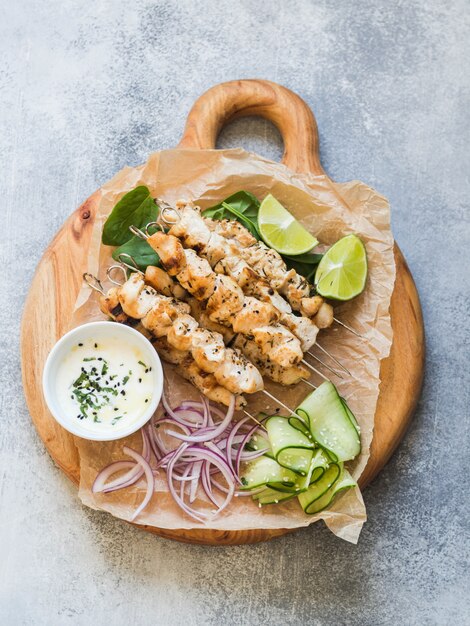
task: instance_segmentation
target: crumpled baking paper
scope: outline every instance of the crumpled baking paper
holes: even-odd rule
[[[319,334],[319,342],[347,367],[352,375],[334,381],[356,416],[361,426],[362,453],[348,466],[353,476],[358,479],[368,460],[379,388],[380,361],[389,354],[392,338],[389,308],[395,277],[395,268],[389,206],[386,199],[361,182],[334,183],[328,177],[294,173],[284,166],[242,150],[199,150],[175,149],[153,153],[142,166],[125,168],[103,186],[89,254],[89,271],[102,279],[106,277],[106,269],[112,262],[111,249],[100,243],[102,226],[111,209],[124,194],[138,185],[147,185],[153,196],[171,203],[181,200],[193,201],[204,209],[239,190],[248,190],[261,199],[270,192],[293,213],[323,244],[330,245],[343,236],[353,232],[360,236],[367,249],[369,276],[365,291],[351,302],[335,304],[335,316],[354,328],[362,335],[361,339],[336,324]],[[166,529],[210,528],[224,530],[291,528],[306,526],[320,519],[338,536],[355,544],[367,515],[359,487],[340,494],[329,509],[312,516],[305,515],[295,498],[287,503],[260,508],[248,497],[237,497],[223,513],[203,525],[186,516],[175,504],[167,489],[165,472],[161,470],[157,476],[155,494],[150,504],[135,522]],[[113,460],[125,458],[121,448],[126,444],[141,450],[141,439],[138,433],[124,441],[94,442],[76,438],[80,459],[80,480],[79,495],[83,503],[95,509],[104,510],[119,518],[130,521],[135,508],[144,496],[146,484],[143,480],[131,488],[109,494],[92,494],[91,486],[98,472]],[[72,326],[103,317],[99,310],[97,295],[85,286],[78,296]],[[193,387],[174,373],[172,367],[165,365],[166,389],[171,403],[175,405],[182,400],[199,396]],[[307,393],[306,386],[301,384],[287,390],[267,381],[267,388],[291,407],[296,407]],[[276,409],[262,393],[249,398],[248,411]],[[313,374],[311,380],[318,384],[322,381]]]

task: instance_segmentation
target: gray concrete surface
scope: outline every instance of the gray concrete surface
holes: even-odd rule
[[[64,0],[3,2],[0,6],[0,195],[2,230],[0,241],[2,307],[0,413],[1,542],[0,547],[0,621],[1,625],[124,624],[216,625],[229,624],[329,624],[354,625],[469,624],[468,578],[469,258],[469,186],[468,182],[469,40],[468,3],[463,0],[359,1],[184,1]],[[83,508],[71,486],[50,460],[32,426],[22,394],[18,348],[19,318],[34,268],[51,237],[72,209],[123,165],[140,163],[152,149],[174,146],[180,135],[186,114],[197,95],[216,82],[242,77],[262,77],[281,82],[302,95],[315,111],[319,123],[323,161],[330,175],[339,180],[362,179],[391,198],[394,231],[417,280],[426,320],[428,350],[425,388],[412,426],[393,459],[365,494],[369,518],[357,548],[338,540],[320,526],[263,545],[214,549],[172,543],[140,532],[104,515]],[[272,127],[260,120],[233,123],[220,137],[220,147],[243,146],[275,159],[281,155],[281,140]]]

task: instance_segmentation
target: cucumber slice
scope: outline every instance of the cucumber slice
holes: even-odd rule
[[[341,397],[341,401],[347,413],[349,418],[354,426],[358,434],[360,434],[360,426],[355,416],[347,404],[345,399]]]
[[[303,509],[306,514],[315,514],[326,508],[330,505],[337,494],[349,488],[356,486],[356,482],[346,469],[342,468],[340,475],[323,494],[318,495],[318,486],[320,486],[320,481],[298,496],[299,501]],[[332,479],[326,477],[328,481]]]
[[[279,483],[288,487],[293,487],[297,481],[297,475],[293,472],[281,466],[275,460],[265,456],[263,456],[244,464],[244,466],[241,477],[243,488],[248,490],[273,483]]]
[[[272,416],[266,420],[265,425],[268,433],[268,437],[276,460],[280,465],[300,475],[306,476],[312,463],[314,444],[310,434],[308,436],[301,431],[291,425],[288,418],[280,416]]]
[[[311,467],[309,473],[309,480],[308,485],[317,482],[323,475],[331,462],[324,450],[320,449],[317,449],[314,454],[312,461]]]
[[[262,491],[258,493],[253,496],[253,500],[257,501],[259,505],[263,505],[276,504],[286,501],[295,497],[297,493],[289,493],[287,492],[283,493],[279,491],[275,490],[271,488],[267,488]]]
[[[329,453],[335,461],[341,462],[353,459],[360,453],[361,447],[359,435],[353,422],[345,406],[334,385],[327,381],[320,385],[317,389],[307,396],[296,411],[302,417],[308,420],[311,433],[316,442]]]
[[[311,438],[310,428],[309,430],[308,422],[306,422],[299,416],[290,416],[288,419],[290,425],[301,432],[307,437]]]
[[[321,478],[314,483],[305,491],[298,496],[301,505],[305,513],[309,514],[314,502],[323,496],[331,488],[341,475],[341,465],[337,463],[332,463],[324,472]]]
[[[265,435],[259,433],[255,433],[245,447],[247,450],[254,451],[262,450],[267,449],[264,455],[272,459],[275,459],[269,440]]]

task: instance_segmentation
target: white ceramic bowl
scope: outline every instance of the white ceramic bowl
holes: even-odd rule
[[[148,421],[155,411],[160,401],[163,389],[163,372],[160,358],[152,345],[141,333],[130,327],[109,321],[100,321],[85,324],[74,329],[63,336],[55,345],[50,352],[46,361],[43,373],[43,392],[49,410],[58,423],[73,434],[86,439],[100,441],[107,441],[119,439],[127,436],[138,430]],[[76,415],[65,415],[60,406],[55,383],[58,371],[65,357],[76,344],[92,338],[96,341],[110,336],[117,337],[121,341],[139,348],[145,356],[145,362],[151,366],[154,377],[154,389],[148,405],[142,415],[135,419],[129,424],[123,423],[121,427],[117,426],[112,432],[102,431],[93,431],[83,426],[81,421],[76,419]]]

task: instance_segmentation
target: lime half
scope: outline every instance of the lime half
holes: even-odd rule
[[[260,206],[258,216],[258,220],[259,230],[262,238],[267,245],[282,254],[291,255],[298,255],[307,252],[318,244],[318,240],[309,233],[271,194],[265,197]]]
[[[367,259],[365,247],[361,240],[355,235],[351,234],[340,239],[325,253],[318,266],[315,276],[316,289],[320,295],[328,298],[345,301],[353,298],[361,293],[365,286],[367,275]]]

